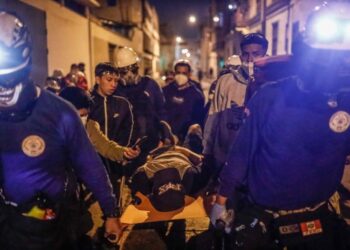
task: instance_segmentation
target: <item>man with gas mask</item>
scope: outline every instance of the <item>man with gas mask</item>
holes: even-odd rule
[[[147,153],[158,145],[158,136],[155,128],[159,121],[163,119],[164,115],[164,102],[165,104],[164,96],[160,87],[153,79],[148,76],[141,76],[139,73],[139,62],[140,60],[136,53],[133,49],[126,47],[121,47],[116,54],[116,62],[120,78],[115,94],[127,98],[131,104],[134,117],[134,133],[130,143],[134,144],[139,138],[146,138],[145,142],[140,146],[141,150],[141,154],[137,160],[141,162],[146,160]]]
[[[230,146],[235,139],[242,122],[243,112],[246,101],[246,94],[248,85],[253,81],[253,61],[266,55],[268,46],[268,42],[264,36],[258,33],[252,33],[244,36],[240,45],[241,49],[240,62],[238,65],[238,58],[234,56],[235,66],[229,67],[222,74],[217,81],[216,86],[209,110],[204,129],[204,137],[203,144],[204,148],[203,153],[205,157],[205,165],[209,165],[215,174],[219,172],[226,160]]]
[[[350,38],[348,34],[350,3],[334,2],[317,7],[308,19],[305,32],[293,46],[293,64],[298,74],[265,85],[252,97],[247,106],[248,116],[237,137],[230,151],[228,160],[220,175],[221,183],[220,190],[211,214],[211,222],[216,225],[218,221],[225,222],[226,213],[225,204],[228,197],[238,204],[232,230],[235,236],[234,249],[281,249],[285,246],[289,249],[348,249],[344,245],[347,238],[344,234],[343,221],[338,219],[329,209],[327,201],[340,185],[346,159],[350,152],[350,93],[349,89],[350,77]],[[245,199],[240,201],[237,196],[237,190],[244,191]],[[224,223],[229,231],[232,227]]]
[[[179,60],[174,63],[175,80],[163,88],[163,92],[166,100],[165,108],[166,112],[166,120],[170,125],[175,135],[178,137],[180,146],[184,141],[190,125],[197,124],[203,126],[204,114],[204,104],[205,100],[204,96],[198,88],[190,81],[191,65],[187,60]]]
[[[34,85],[29,78],[31,67],[31,44],[28,30],[24,22],[14,13],[3,10],[0,13],[0,112],[0,143],[1,195],[0,245],[2,249],[76,249],[71,246],[62,246],[71,242],[75,237],[74,225],[77,218],[75,214],[69,209],[74,199],[77,178],[86,184],[98,200],[106,217],[105,226],[107,235],[121,236],[122,228],[117,217],[117,207],[116,202],[109,179],[102,163],[88,139],[87,135],[76,111],[60,98]]]

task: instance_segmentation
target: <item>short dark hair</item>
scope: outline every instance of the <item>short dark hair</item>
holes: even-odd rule
[[[114,63],[106,62],[102,62],[104,63],[99,63],[95,68],[95,76],[101,77],[104,74],[102,73],[108,72],[112,73],[119,74],[119,73]]]
[[[190,66],[189,62],[187,62],[183,60],[184,61],[180,61],[178,62],[174,65],[174,69],[176,72],[176,68],[180,66],[185,67],[187,67],[190,73],[192,71],[191,64]]]
[[[268,47],[268,42],[264,35],[260,33],[250,33],[248,34],[243,36],[243,38],[240,44],[241,51],[242,49],[243,51],[243,47],[250,44],[258,44],[262,46],[266,51]]]

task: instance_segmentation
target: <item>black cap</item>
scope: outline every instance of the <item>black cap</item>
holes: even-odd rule
[[[182,208],[185,204],[185,191],[183,186],[181,180],[178,170],[174,168],[167,168],[156,172],[153,177],[153,184],[152,193],[150,196],[150,200],[155,209],[159,211],[164,212],[173,211]]]

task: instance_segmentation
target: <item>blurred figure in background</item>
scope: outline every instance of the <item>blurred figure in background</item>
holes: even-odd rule
[[[60,85],[57,78],[51,77],[47,77],[45,83],[44,88],[53,93],[57,95],[60,93],[61,89]]]
[[[180,146],[184,141],[190,125],[197,124],[203,127],[204,113],[204,105],[205,99],[203,94],[198,88],[190,79],[191,66],[188,61],[181,60],[175,63],[174,69],[176,74],[174,79],[176,80],[163,87],[163,91],[166,102],[165,106],[166,114],[166,120],[170,125],[175,135],[178,137]]]

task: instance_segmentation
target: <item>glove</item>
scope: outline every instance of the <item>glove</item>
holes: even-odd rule
[[[212,224],[216,229],[220,230],[224,230],[228,235],[231,231],[231,227],[234,219],[234,211],[232,210],[227,210],[225,206],[226,205],[221,205],[217,203],[215,203],[211,211],[210,218],[210,220]]]

